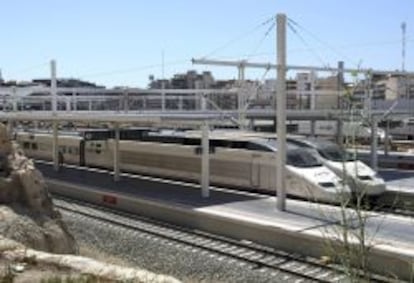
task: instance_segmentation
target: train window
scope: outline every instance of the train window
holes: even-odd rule
[[[96,154],[100,154],[101,152],[101,150],[100,149],[96,149],[95,153],[96,151]]]
[[[294,151],[289,151],[288,150],[286,163],[289,165],[297,167],[303,167],[301,168],[312,167],[321,166],[321,164],[316,157],[306,150],[292,150]]]
[[[72,154],[72,147],[68,147],[67,152],[68,154]]]
[[[37,150],[38,148],[38,147],[37,143],[32,143],[32,150]]]
[[[100,148],[102,145],[98,143],[96,145],[97,148]]]
[[[210,146],[213,147],[220,147],[227,148],[231,147],[231,145],[230,141],[226,140],[210,140]]]
[[[186,145],[200,145],[201,143],[200,144],[200,139],[190,138],[184,138],[183,140],[183,144]]]
[[[168,137],[162,137],[162,139],[160,141],[164,143],[183,144],[181,143],[183,143],[183,139],[180,137],[170,137],[166,136]]]
[[[266,146],[258,143],[253,142],[249,142],[247,145],[247,149],[249,150],[258,151],[260,151],[270,152],[273,151]]]
[[[23,142],[23,148],[26,149],[30,149],[30,143],[28,142]]]
[[[247,142],[243,141],[232,141],[231,144],[231,148],[240,149],[246,149],[247,145]]]
[[[329,160],[338,162],[347,161],[352,161],[356,160],[352,157],[352,155],[341,149],[337,146],[335,145],[331,145],[333,146],[321,147],[317,149],[319,154],[324,158]]]

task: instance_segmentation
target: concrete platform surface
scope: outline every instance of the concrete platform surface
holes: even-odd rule
[[[209,198],[202,198],[199,185],[163,180],[155,178],[123,174],[120,181],[114,182],[111,174],[104,170],[89,170],[72,167],[63,167],[57,173],[48,163],[37,163],[36,165],[48,180],[53,180],[55,188],[67,186],[66,192],[71,192],[78,188],[91,191],[89,199],[101,194],[97,199],[98,203],[106,195],[115,195],[120,199],[117,204],[131,207],[139,212],[151,211],[151,217],[163,217],[185,224],[190,223],[196,229],[206,229],[211,232],[222,232],[226,235],[239,236],[243,239],[262,240],[262,244],[273,244],[278,248],[285,247],[291,251],[300,252],[314,256],[323,253],[327,240],[341,239],[346,230],[351,241],[355,241],[363,226],[367,245],[374,247],[376,251],[371,261],[376,262],[374,270],[380,272],[386,269],[402,278],[408,278],[414,261],[414,218],[374,212],[364,211],[360,214],[352,209],[342,209],[341,207],[288,199],[286,212],[276,211],[276,198],[243,192],[237,192],[212,187]],[[180,214],[173,216],[177,210]],[[365,220],[361,222],[359,215]]]
[[[119,182],[114,182],[112,176],[106,170],[80,170],[75,167],[64,167],[58,172],[54,171],[50,164],[42,163],[36,163],[37,166],[47,178],[52,178],[73,183],[77,183],[97,189],[128,194],[140,198],[144,198],[166,203],[184,205],[195,210],[237,218],[247,219],[269,225],[274,225],[291,231],[321,234],[328,233],[339,233],[342,229],[342,223],[346,220],[354,230],[360,229],[361,224],[355,211],[346,208],[346,216],[341,215],[341,207],[296,200],[287,199],[287,208],[285,212],[276,211],[276,198],[243,192],[237,193],[228,190],[217,188],[211,189],[209,198],[202,198],[199,186],[195,184],[162,180],[157,178],[143,177],[128,175],[124,175]],[[414,218],[410,218],[394,215],[370,212],[364,212],[368,237],[375,239],[377,243],[386,243],[393,246],[406,247],[414,252]]]

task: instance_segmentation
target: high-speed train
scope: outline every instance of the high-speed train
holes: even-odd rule
[[[210,182],[215,185],[253,189],[260,191],[274,192],[276,185],[276,159],[277,149],[275,136],[267,134],[247,132],[215,130],[210,132],[209,136],[210,148]],[[184,131],[186,132],[141,130],[130,140],[121,139],[119,144],[120,156],[120,167],[122,171],[153,175],[198,182],[201,177],[201,151],[200,144],[201,133],[197,131]],[[309,151],[298,146],[290,144],[287,151],[286,180],[286,191],[289,195],[317,201],[339,203],[351,197],[351,189],[331,170],[324,165]],[[85,166],[113,168],[114,139],[109,135],[97,134],[93,131],[80,134],[60,133],[58,141],[60,155],[64,162]],[[52,137],[51,133],[17,132],[16,139],[27,155],[33,158],[52,160]]]
[[[314,150],[323,164],[337,174],[337,175],[346,180],[347,184],[349,184],[355,196],[369,196],[369,197],[381,195],[386,189],[385,181],[373,170],[362,162],[352,157],[350,153],[340,149],[338,145],[328,140],[316,139],[291,136],[287,141],[293,144]]]

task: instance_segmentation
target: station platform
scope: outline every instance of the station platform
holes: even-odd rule
[[[212,187],[209,198],[201,198],[200,185],[126,174],[121,174],[121,179],[117,182],[113,181],[113,176],[109,171],[64,166],[58,171],[53,170],[52,164],[43,162],[35,165],[42,172],[52,193],[65,195],[83,200],[140,214],[149,217],[185,226],[242,240],[248,240],[287,251],[316,257],[325,256],[342,248],[337,240],[342,237],[345,227],[341,224],[346,221],[352,224],[346,229],[351,241],[355,241],[355,236],[361,228],[361,224],[355,211],[334,206],[303,201],[287,199],[285,212],[276,210],[276,198],[244,192],[238,192]],[[365,229],[367,246],[370,246],[369,265],[373,272],[395,276],[400,279],[409,280],[412,275],[414,259],[414,218],[374,212],[363,212],[366,218]]]
[[[380,169],[379,173],[383,179],[384,179],[387,184],[387,189],[393,191],[401,191],[410,193],[414,194],[414,172],[413,170],[391,169]]]

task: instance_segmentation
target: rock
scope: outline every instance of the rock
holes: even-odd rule
[[[54,208],[52,200],[49,195],[41,172],[35,168],[33,161],[27,158],[17,144],[10,140],[5,126],[0,123],[0,204],[4,204],[0,208],[0,234],[20,242],[32,248],[50,252],[61,253],[77,253],[78,249],[76,242],[61,219],[60,213]]]
[[[78,248],[74,239],[67,230],[63,222],[58,218],[52,218],[39,214],[35,214],[23,207],[15,205],[13,206],[0,206],[0,218],[4,220],[0,222],[0,234],[6,237],[17,241],[25,245],[39,250],[57,253],[77,253]]]
[[[173,277],[160,274],[156,274],[143,269],[127,267],[123,267],[111,264],[105,263],[92,259],[80,256],[70,255],[59,255],[28,249],[20,244],[0,236],[0,249],[3,258],[9,261],[18,262],[12,266],[19,272],[24,272],[26,268],[25,263],[35,265],[41,264],[43,266],[48,265],[68,269],[78,274],[92,275],[102,280],[102,282],[108,282],[109,280],[119,282],[133,282],[164,283],[179,283],[180,281]]]

